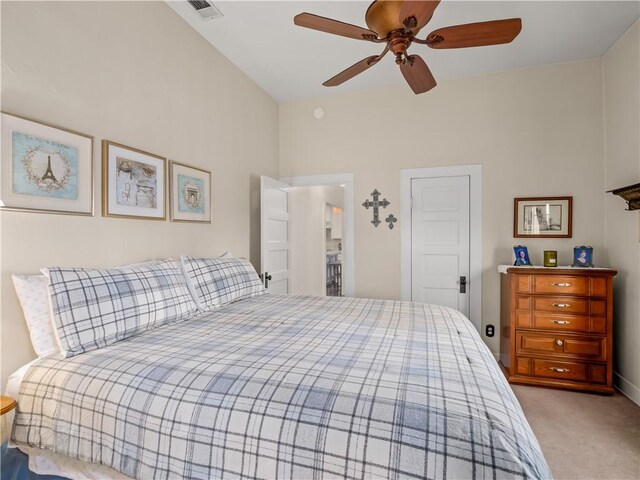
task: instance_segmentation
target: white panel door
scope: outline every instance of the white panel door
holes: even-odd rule
[[[290,210],[289,185],[269,177],[261,176],[261,274],[270,293],[290,293]]]
[[[413,179],[411,184],[412,202],[412,300],[451,307],[469,316],[469,280],[470,264],[469,259],[470,243],[470,207],[469,200],[470,182],[468,176],[454,176],[450,177],[422,178]]]

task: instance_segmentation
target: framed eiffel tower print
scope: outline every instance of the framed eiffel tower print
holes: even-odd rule
[[[0,151],[0,209],[26,211],[30,212],[84,215],[93,215],[93,137],[80,133],[46,124],[8,113],[2,111],[0,123],[1,134]]]

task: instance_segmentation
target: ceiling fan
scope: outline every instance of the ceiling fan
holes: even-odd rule
[[[436,86],[436,81],[426,63],[420,56],[406,53],[412,43],[423,44],[436,49],[461,48],[503,44],[511,42],[521,31],[522,23],[520,18],[489,21],[452,26],[438,29],[432,32],[424,39],[417,38],[418,33],[431,19],[441,0],[375,0],[368,8],[365,15],[365,21],[369,29],[308,13],[302,13],[294,17],[294,23],[299,26],[346,37],[376,43],[385,43],[385,49],[378,55],[370,56],[356,63],[323,83],[324,86],[337,86],[356,76],[376,64],[390,51],[396,56],[395,61],[408,84],[416,94],[427,92]]]

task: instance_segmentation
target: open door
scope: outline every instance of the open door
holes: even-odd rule
[[[290,280],[290,211],[289,185],[266,176],[261,176],[261,275],[266,287],[271,293],[282,294],[290,293],[291,289]]]

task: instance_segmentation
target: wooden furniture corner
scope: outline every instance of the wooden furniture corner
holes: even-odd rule
[[[12,410],[16,407],[17,403],[16,402],[13,398],[6,396],[0,396],[0,416],[5,414]]]

